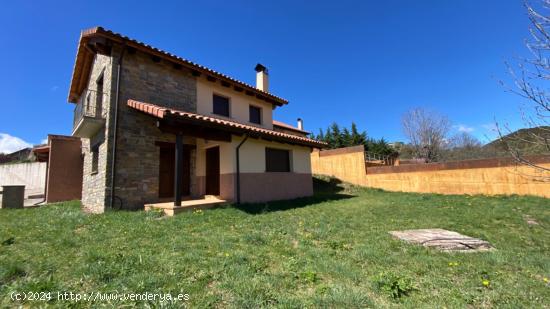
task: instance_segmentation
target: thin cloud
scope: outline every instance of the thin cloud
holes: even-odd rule
[[[474,131],[475,129],[472,127],[466,126],[468,125],[458,124],[460,125],[455,125],[454,127],[457,131],[461,132],[470,133]]]
[[[4,133],[0,133],[0,153],[11,153],[25,148],[32,147],[32,144],[29,143],[17,137]]]

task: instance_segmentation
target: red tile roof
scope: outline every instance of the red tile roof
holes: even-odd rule
[[[157,48],[115,32],[100,27],[96,27],[82,31],[79,43],[69,94],[69,102],[76,103],[76,98],[80,93],[85,84],[84,80],[88,78],[88,74],[89,68],[83,68],[91,65],[93,56],[86,46],[89,39],[96,37],[106,38],[116,42],[122,43],[129,47],[133,47],[149,54],[161,57],[165,59],[193,70],[207,74],[226,82],[234,84],[257,95],[258,97],[263,98],[273,104],[281,106],[289,102],[282,98],[267,92],[260,90],[253,86],[211,69]]]
[[[299,136],[276,131],[254,126],[248,125],[233,121],[187,112],[177,110],[159,106],[153,104],[141,102],[133,100],[128,100],[127,105],[132,108],[160,119],[171,117],[175,117],[208,123],[217,125],[221,129],[226,128],[243,133],[247,133],[261,137],[287,143],[301,145],[318,148],[325,148],[327,144],[319,141]]]
[[[309,132],[304,130],[300,130],[300,129],[289,124],[284,123],[276,120],[273,120],[272,123],[275,126],[280,127],[285,129],[294,131],[299,132],[304,134],[308,134],[312,132]]]

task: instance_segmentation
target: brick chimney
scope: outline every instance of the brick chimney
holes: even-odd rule
[[[256,72],[256,88],[260,90],[265,92],[269,92],[269,82],[268,69],[264,66],[263,65],[258,63],[255,68]]]

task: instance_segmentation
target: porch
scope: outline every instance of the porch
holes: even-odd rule
[[[222,205],[228,202],[215,196],[210,196],[208,195],[203,198],[199,199],[195,199],[185,200],[181,201],[179,207],[175,202],[171,202],[148,204],[144,205],[145,211],[149,211],[157,209],[162,210],[165,215],[169,216],[173,216],[179,213],[187,211],[192,211],[198,209],[207,209]]]

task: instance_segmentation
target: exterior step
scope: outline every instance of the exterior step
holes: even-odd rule
[[[192,211],[198,209],[205,209],[212,208],[217,206],[222,205],[227,203],[227,201],[212,196],[207,198],[206,195],[204,199],[190,200],[182,201],[181,206],[175,206],[173,202],[166,203],[146,204],[145,207],[145,211],[149,211],[153,209],[162,209],[165,215],[169,216],[173,216],[179,213],[188,211]]]

